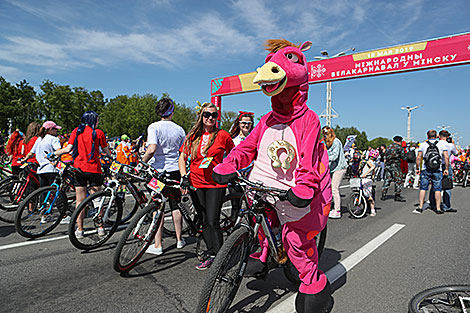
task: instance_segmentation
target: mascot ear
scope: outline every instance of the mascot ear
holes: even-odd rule
[[[312,42],[311,41],[307,41],[303,43],[300,48],[301,51],[304,52],[310,49],[312,45]]]

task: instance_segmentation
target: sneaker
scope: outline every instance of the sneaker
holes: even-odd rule
[[[80,239],[84,238],[84,232],[77,229],[75,232],[75,237],[78,239]]]
[[[204,261],[200,262],[196,267],[196,269],[201,270],[205,270],[209,268],[212,264],[214,262],[214,258],[216,257],[209,257]]]
[[[458,211],[456,209],[452,208],[448,209],[444,209],[442,210],[446,213],[455,213]]]
[[[329,217],[329,218],[336,219],[340,219],[341,217],[341,213],[338,211],[332,210],[331,212],[330,210]]]
[[[43,215],[41,218],[41,219],[40,223],[43,224],[48,223],[52,221],[52,217],[48,215]]]
[[[153,245],[152,245],[146,250],[146,254],[147,253],[158,255],[162,255],[163,253],[163,248],[161,247],[157,248]]]
[[[375,215],[376,217],[376,210],[375,209],[371,209],[370,216],[374,217]]]
[[[423,213],[423,209],[422,208],[418,208],[412,211],[414,212],[411,213],[422,214]]]
[[[106,232],[104,228],[100,227],[98,229],[98,236],[106,236]]]
[[[186,244],[186,243],[184,239],[185,238],[181,238],[181,241],[177,241],[176,248],[179,249],[183,248]]]
[[[67,216],[63,218],[60,222],[60,224],[69,224],[71,219],[71,217],[69,216]]]
[[[439,215],[441,214],[444,214],[444,211],[441,209],[437,210],[436,208],[435,213]]]

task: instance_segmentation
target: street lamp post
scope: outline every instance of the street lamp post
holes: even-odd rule
[[[413,107],[408,106],[404,107],[402,107],[400,108],[408,111],[407,120],[407,142],[410,143],[411,141],[411,111],[412,111],[424,105],[423,104]]]
[[[339,115],[332,107],[331,100],[332,88],[331,81],[326,82],[326,107],[324,111],[320,114],[320,118],[326,118],[326,126],[332,127],[331,126],[331,119],[339,117]],[[313,58],[318,59],[320,60],[332,58],[344,55],[350,50],[355,52],[355,48],[351,48],[344,51],[338,53],[330,57],[327,52],[328,51],[324,50],[320,52],[322,56],[317,56]]]

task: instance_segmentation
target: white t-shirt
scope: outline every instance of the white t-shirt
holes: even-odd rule
[[[155,161],[151,164],[156,170],[161,171],[165,170],[165,171],[169,172],[178,170],[179,149],[183,145],[185,137],[185,132],[183,128],[171,121],[160,121],[151,124],[148,128],[147,145],[156,144],[156,150],[153,157]]]
[[[448,146],[446,141],[440,140],[439,140],[437,144],[437,149],[438,147],[441,157],[442,163],[443,165],[445,161],[444,158],[444,151],[448,151]],[[422,158],[423,156],[423,159],[426,154],[427,149],[429,146],[427,142],[426,141],[422,143],[421,143],[418,149],[418,152],[422,152]],[[431,139],[429,140],[432,144],[433,143],[438,139]],[[423,162],[423,170],[426,169],[426,162]]]
[[[237,136],[236,137],[232,139],[235,146],[237,146],[243,141],[247,138],[246,137],[242,137],[239,135]]]
[[[447,144],[449,157],[449,159],[451,155],[457,156],[458,154],[456,147],[453,143],[450,143],[446,142]],[[443,159],[443,163],[444,165],[444,161]]]
[[[37,160],[39,164],[39,167],[37,172],[38,174],[59,172],[50,162],[46,157],[50,152],[53,152],[61,148],[60,141],[57,137],[47,134],[42,138],[38,137],[31,151],[34,153]]]

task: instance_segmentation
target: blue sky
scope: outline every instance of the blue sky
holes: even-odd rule
[[[305,54],[309,61],[326,49],[331,55],[352,47],[359,52],[466,32],[470,31],[470,0],[438,1],[412,0],[401,1],[353,0],[260,1],[250,0],[217,1],[149,0],[118,1],[66,0],[17,1],[2,0],[0,4],[0,74],[12,83],[25,79],[36,88],[45,78],[59,84],[84,87],[89,90],[101,90],[108,99],[123,94],[154,94],[158,96],[167,91],[178,103],[195,106],[197,101],[208,101],[210,96],[210,79],[253,71],[264,62],[263,40],[275,38],[285,38],[293,42],[313,41],[313,47]],[[367,132],[369,140],[378,136],[391,137],[397,134],[406,137],[407,115],[402,106],[425,105],[412,113],[412,138],[423,141],[427,129],[450,125],[449,131],[457,132],[461,145],[470,145],[468,121],[470,99],[468,91],[470,67],[466,65],[425,71],[333,82],[332,107],[341,115],[332,122],[344,127],[354,126]],[[253,110],[258,116],[270,110],[270,101],[262,92],[243,94],[222,98],[222,108],[234,111]],[[308,106],[319,114],[325,109],[326,84],[310,85]]]

